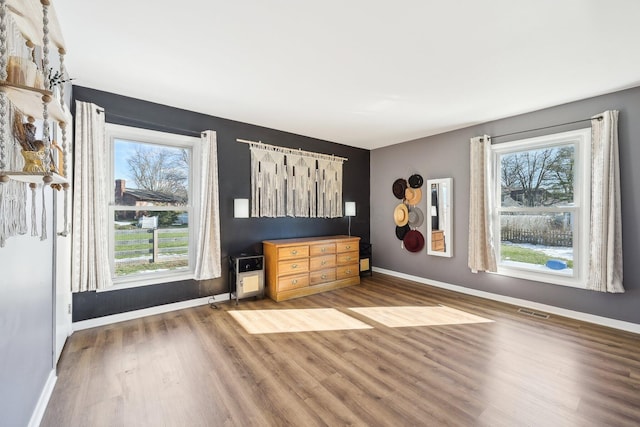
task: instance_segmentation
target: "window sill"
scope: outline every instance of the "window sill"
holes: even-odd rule
[[[498,270],[495,274],[534,281],[582,289],[586,289],[586,284],[578,277],[573,277],[575,271],[571,268],[560,270],[554,270],[542,265],[538,266],[533,266],[529,264],[512,261],[502,261],[498,266]]]
[[[166,274],[124,279],[117,279],[113,281],[113,286],[106,289],[97,290],[97,292],[105,292],[121,290],[138,287],[148,286],[180,281],[187,280],[193,280],[194,276],[193,272],[181,272],[169,275]]]

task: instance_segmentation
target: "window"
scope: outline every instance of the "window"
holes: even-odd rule
[[[194,269],[194,233],[198,220],[193,194],[197,194],[194,186],[199,172],[191,165],[195,150],[199,148],[199,139],[190,137],[116,125],[107,124],[107,135],[112,154],[111,171],[111,184],[114,191],[109,205],[111,270],[115,284],[135,285],[157,283],[164,281],[192,278]]]
[[[590,148],[590,128],[563,133],[493,145],[491,149],[493,154],[492,165],[494,173],[492,179],[493,196],[491,208],[495,242],[499,242],[497,250],[498,273],[534,280],[577,287],[586,287],[586,262],[588,249]]]

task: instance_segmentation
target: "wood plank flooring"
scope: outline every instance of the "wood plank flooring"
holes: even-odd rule
[[[545,320],[517,313],[517,307],[417,284],[413,282],[376,273],[357,286],[279,303],[266,299],[221,304],[219,311],[203,306],[77,332],[71,336],[60,359],[57,382],[41,426],[443,426],[640,426],[640,336],[555,316]],[[231,316],[227,310],[280,309],[288,308],[333,308],[370,325],[370,329],[249,335]],[[495,321],[490,323],[390,328],[352,311],[350,307],[433,306],[440,304]]]

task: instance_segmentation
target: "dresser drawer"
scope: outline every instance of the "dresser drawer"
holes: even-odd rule
[[[303,259],[292,260],[282,261],[278,262],[278,274],[279,276],[298,273],[307,272],[309,271],[309,261],[308,257]]]
[[[358,240],[349,240],[345,241],[339,241],[336,245],[338,254],[339,253],[344,252],[355,251],[359,251],[359,245]]]
[[[337,255],[337,263],[338,265],[354,263],[354,262],[358,262],[359,258],[359,254],[358,250],[353,252],[349,252],[341,253]]]
[[[278,278],[278,284],[277,286],[278,292],[305,287],[309,285],[309,274],[301,274],[297,275],[282,277]]]
[[[336,278],[339,279],[349,278],[350,277],[359,276],[359,265],[357,261],[356,263],[337,267],[337,273]]]
[[[336,266],[336,255],[326,255],[324,256],[319,256],[310,258],[310,271],[320,270],[322,269],[331,268]]]
[[[328,269],[324,270],[311,272],[309,275],[310,279],[310,285],[314,285],[318,284],[332,281],[336,280],[336,268],[331,268],[333,269]]]
[[[284,247],[278,248],[278,259],[281,260],[297,258],[303,257],[302,258],[309,256],[309,246],[294,246]]]
[[[327,254],[332,254],[336,253],[336,244],[334,243],[326,243],[328,244],[324,244],[310,245],[310,256],[315,256]]]

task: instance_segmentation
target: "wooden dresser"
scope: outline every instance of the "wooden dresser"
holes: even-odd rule
[[[267,287],[267,294],[276,301],[281,301],[335,289],[360,283],[359,270],[359,237],[347,236],[325,236],[317,237],[274,240],[263,241],[263,249],[265,260]]]

